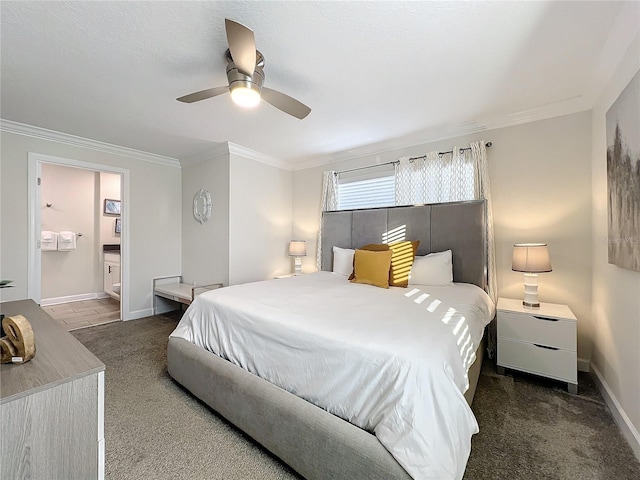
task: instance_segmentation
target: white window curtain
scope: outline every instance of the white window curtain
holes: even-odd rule
[[[495,247],[494,228],[492,210],[492,201],[488,165],[485,141],[471,143],[471,150],[474,162],[474,187],[475,199],[486,199],[487,240],[488,248],[487,254],[488,272],[488,293],[492,300],[496,303],[498,298],[497,293]]]
[[[337,210],[338,206],[338,174],[334,171],[325,171],[323,174],[323,179],[321,203],[321,208],[319,225],[317,243],[317,257],[316,259],[318,272],[321,270],[322,252],[321,242],[322,236],[322,212]]]
[[[470,143],[471,148],[462,150],[457,147],[452,148],[452,153],[441,154],[437,151],[428,152],[424,157],[414,158],[400,158],[395,168],[396,186],[396,205],[407,205],[479,199],[486,199],[488,284],[487,292],[493,301],[497,303],[497,289],[495,255],[495,244],[490,186],[486,147],[484,141]],[[487,349],[491,358],[495,357],[495,329],[490,327]]]
[[[454,201],[471,200],[475,198],[474,175],[474,162],[471,149],[461,150],[457,147],[453,147],[452,153],[441,154],[437,151],[428,152],[424,157],[412,158],[405,157],[399,159],[395,167],[396,205],[410,205],[428,203],[436,203]]]

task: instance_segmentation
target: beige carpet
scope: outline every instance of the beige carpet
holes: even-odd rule
[[[106,364],[106,403],[105,407],[106,471],[107,479],[174,479],[267,480],[300,478],[287,467],[184,390],[169,377],[166,371],[166,352],[167,338],[179,319],[179,314],[115,323],[78,330],[72,333]],[[527,480],[557,479],[640,480],[640,466],[622,436],[588,375],[580,375],[580,395],[569,395],[554,383],[520,375],[498,376],[488,362],[483,367],[473,408],[480,426],[480,433],[473,437],[472,451],[464,478],[470,480],[490,479]]]

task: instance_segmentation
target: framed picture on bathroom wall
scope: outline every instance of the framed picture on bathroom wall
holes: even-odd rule
[[[115,233],[117,234],[121,234],[121,218],[116,218],[115,221]]]
[[[112,199],[104,199],[104,214],[109,215],[121,215],[121,201]]]

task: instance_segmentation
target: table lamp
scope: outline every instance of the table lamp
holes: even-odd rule
[[[289,256],[295,257],[294,275],[300,275],[302,262],[301,257],[307,255],[306,250],[306,242],[299,240],[291,240],[289,246]]]
[[[512,263],[512,271],[524,272],[524,293],[523,306],[530,308],[539,308],[540,304],[538,298],[538,273],[546,273],[552,271],[547,244],[539,243],[530,243],[526,244],[514,244]]]

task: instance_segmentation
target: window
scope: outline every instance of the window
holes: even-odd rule
[[[475,171],[470,149],[466,149],[454,157],[450,152],[441,154],[436,151],[415,159],[402,159],[393,166],[384,164],[374,166],[385,168],[372,174],[370,170],[356,169],[340,173],[337,184],[337,210],[345,210],[445,202],[471,200],[475,198]]]
[[[338,185],[338,210],[344,210],[364,208],[389,207],[395,205],[395,181],[393,173],[385,172],[384,176],[379,176],[374,178],[339,180]]]

